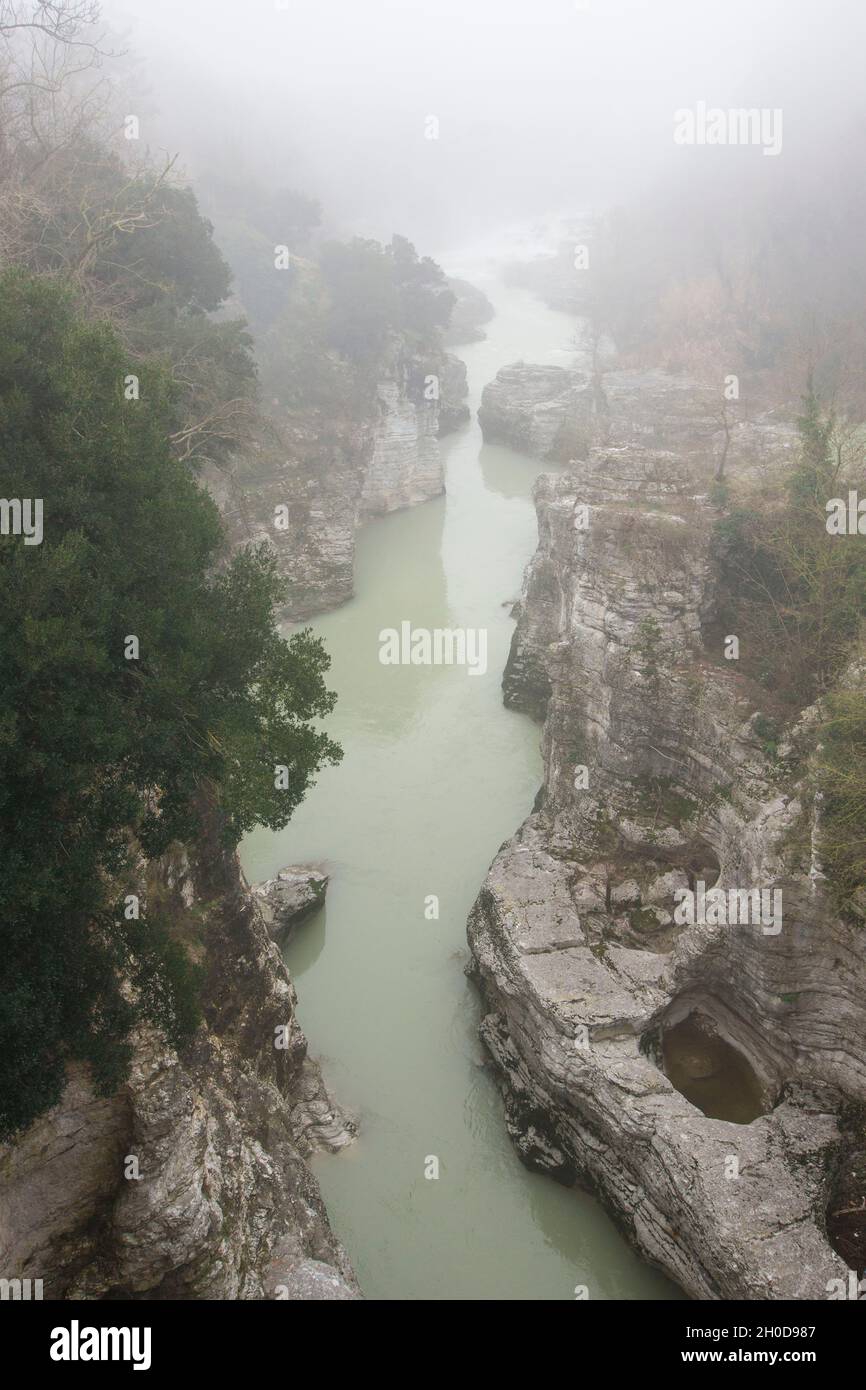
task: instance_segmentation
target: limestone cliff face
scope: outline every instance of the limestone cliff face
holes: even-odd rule
[[[473,968],[487,1006],[482,1032],[503,1084],[510,1130],[526,1160],[570,1182],[578,1178],[596,1189],[645,1255],[696,1298],[826,1298],[828,1280],[845,1276],[845,1264],[828,1243],[824,1213],[836,1175],[841,1117],[866,1098],[866,942],[830,911],[814,853],[813,805],[762,735],[767,697],[723,658],[722,638],[714,629],[717,558],[709,493],[723,440],[700,393],[680,395],[653,375],[656,404],[613,411],[612,446],[592,448],[564,474],[537,482],[539,548],[529,568],[504,684],[507,702],[543,717],[544,784],[534,812],[496,858],[469,921]],[[674,892],[699,884],[782,890],[782,931],[765,933],[760,925],[676,925]],[[711,1118],[672,1084],[678,1068],[711,1080],[715,1046],[726,1045],[751,1077],[756,1117]],[[728,469],[777,461],[793,447],[791,429],[767,419],[743,427],[727,450]],[[708,1044],[676,1058],[677,1027],[689,1020]],[[538,380],[517,383],[528,400]],[[539,418],[536,402],[515,416]],[[670,412],[658,403],[673,397],[682,408]],[[641,428],[657,413],[653,437]]]
[[[444,361],[436,361],[437,371],[424,371],[430,364],[413,357],[400,356],[376,387],[377,417],[373,425],[371,447],[364,463],[359,506],[360,518],[379,515],[428,500],[444,491],[444,477],[438,442],[443,399],[448,402],[448,385],[453,383],[453,376],[442,383]]]
[[[315,1178],[304,1161],[315,1147],[340,1148],[352,1134],[329,1099],[294,1016],[295,992],[233,854],[222,848],[214,828],[191,855],[179,849],[150,870],[144,887],[145,901],[158,901],[188,937],[204,971],[204,1022],[182,1058],[147,1032],[136,1039],[132,1075],[121,1092],[106,1099],[95,1097],[83,1068],[73,1068],[61,1103],[0,1154],[0,1269],[5,1277],[43,1279],[45,1298],[222,1299],[349,1299],[360,1297],[345,1254],[331,1232]],[[278,1028],[287,1046],[275,1047]]]
[[[367,519],[431,499],[444,491],[444,474],[438,439],[469,418],[465,367],[461,360],[437,348],[423,355],[410,350],[398,339],[391,346],[367,397],[328,417],[316,411],[280,423],[278,441],[256,441],[228,473],[211,472],[206,480],[224,516],[231,544],[265,541],[275,548],[288,593],[282,616],[297,620],[334,607],[350,598],[354,591],[354,551],[357,528]]]
[[[516,364],[501,369],[493,382],[485,386],[478,415],[485,441],[506,444],[534,455],[544,461],[567,462],[573,458],[584,458],[592,447],[642,447],[646,449],[683,451],[688,454],[702,449],[711,450],[723,423],[717,393],[694,380],[658,371],[612,370],[597,374],[557,367]]]

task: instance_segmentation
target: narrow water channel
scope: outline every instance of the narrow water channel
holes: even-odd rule
[[[472,423],[443,443],[447,462],[447,496],[374,522],[359,536],[355,600],[312,623],[333,656],[330,682],[340,698],[329,728],[346,750],[342,765],[325,771],[285,832],[255,831],[243,845],[242,858],[249,879],[258,882],[288,863],[321,862],[332,876],[325,909],[301,927],[285,956],[300,995],[299,1016],[337,1098],[360,1115],[361,1136],[347,1151],[314,1159],[333,1226],[348,1249],[366,1297],[389,1299],[574,1299],[577,1285],[586,1285],[593,1300],[679,1297],[670,1283],[637,1260],[594,1198],[524,1170],[506,1134],[500,1098],[477,1039],[479,1002],[464,976],[466,918],[493,855],[528,812],[541,779],[538,726],[502,706],[500,683],[513,625],[507,603],[519,594],[522,572],[537,543],[531,488],[540,466],[523,454],[483,445],[475,415],[482,387],[502,365],[518,360],[569,365],[575,322],[492,278],[489,268],[448,263],[487,291],[497,310],[484,341],[458,350],[468,366]],[[382,666],[378,659],[380,630],[406,619],[415,626],[487,628],[488,674],[470,677],[464,667]],[[439,920],[424,917],[429,894],[439,897]],[[424,1178],[428,1155],[439,1159],[439,1180]]]

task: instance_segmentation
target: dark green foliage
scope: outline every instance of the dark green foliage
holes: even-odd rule
[[[135,880],[129,861],[131,835],[150,857],[196,832],[202,798],[219,798],[230,840],[260,821],[274,828],[284,825],[322,764],[339,758],[339,750],[313,723],[334,705],[322,679],[329,660],[309,631],[282,642],[270,616],[279,589],[269,552],[248,550],[217,571],[222,541],[219,514],[168,447],[176,388],[162,365],[141,364],[141,400],[124,400],[128,355],[110,327],[84,322],[58,283],[10,270],[0,277],[0,455],[4,497],[44,498],[44,541],[31,547],[15,536],[0,538],[0,972],[0,1138],[26,1124],[60,1096],[66,1058],[86,1060],[104,1091],[119,1084],[129,1059],[129,1028],[138,1017],[157,1024],[179,1045],[195,1025],[193,978],[184,954],[157,913],[126,923],[115,904]],[[275,763],[290,768],[288,791],[274,788]],[[140,643],[140,660],[124,659],[125,640],[134,633]]]
[[[801,440],[800,458],[786,480],[791,506],[798,511],[806,510],[807,514],[825,516],[824,507],[834,480],[834,470],[831,458],[831,446],[834,424],[832,415],[824,415],[818,398],[810,381],[803,402],[803,410],[797,422]]]
[[[396,235],[388,246],[359,238],[347,243],[332,241],[318,247],[314,233],[320,218],[319,204],[290,189],[268,191],[250,184],[239,188],[212,176],[206,181],[208,204],[218,225],[220,242],[232,266],[240,301],[254,329],[264,400],[270,408],[362,415],[371,403],[370,382],[396,336],[404,348],[426,350],[439,346],[441,331],[448,324],[455,299],[440,268],[430,258],[420,258],[409,241]],[[275,265],[276,247],[288,247],[290,264],[278,270]]]
[[[755,735],[759,740],[765,756],[771,760],[776,759],[778,755],[780,736],[780,730],[777,721],[770,716],[760,713],[753,719],[752,725]]]
[[[808,724],[802,736],[820,798],[816,806],[819,849],[832,896],[841,912],[866,921],[866,695],[845,685],[844,674],[861,635],[866,603],[866,553],[861,535],[828,535],[826,503],[836,493],[847,496],[848,483],[841,475],[841,452],[832,417],[824,413],[819,399],[810,386],[799,422],[801,452],[779,491],[754,510],[735,509],[718,524],[730,599],[729,628],[740,635],[743,666],[773,691],[790,716],[820,696],[822,721]],[[774,717],[760,713],[752,724],[768,759],[777,758],[783,729]]]
[[[232,268],[240,301],[258,337],[281,319],[285,319],[288,305],[293,296],[296,266],[309,263],[312,256],[311,239],[321,220],[321,210],[318,202],[295,190],[286,188],[269,189],[253,184],[231,182],[211,173],[203,180],[207,205],[217,223],[219,242]],[[275,248],[286,245],[293,260],[292,271],[275,271]]]
[[[651,689],[657,692],[662,666],[668,659],[663,642],[661,629],[655,618],[650,615],[643,618],[638,626],[635,647],[635,652],[644,675]]]
[[[231,274],[213,239],[211,224],[200,215],[193,190],[173,186],[157,173],[131,175],[121,162],[97,143],[86,140],[67,150],[56,151],[46,163],[35,150],[33,182],[38,198],[33,198],[23,242],[26,263],[34,270],[72,274],[124,316],[167,300],[176,307],[208,311],[216,309],[228,296]],[[29,162],[27,150],[18,153],[26,171]]]
[[[66,276],[76,284],[82,303],[91,312],[111,316],[130,352],[129,372],[143,355],[162,354],[178,390],[172,395],[174,416],[170,423],[176,454],[191,463],[223,463],[249,437],[256,383],[251,340],[242,321],[215,321],[209,314],[223,304],[230,291],[231,273],[213,239],[211,224],[200,214],[193,190],[170,185],[167,170],[129,172],[118,159],[97,142],[87,139],[53,152],[47,161],[25,146],[17,156],[32,179],[22,224],[5,235],[15,251],[12,260],[30,270]]]
[[[391,329],[415,336],[419,344],[428,344],[449,321],[455,299],[440,268],[429,258],[419,258],[412,244],[397,235],[386,248],[374,241],[357,238],[349,243],[330,243],[322,250],[321,270],[331,300],[327,323],[328,343],[353,361],[375,361],[382,352],[387,332]]]
[[[449,320],[454,299],[440,268],[428,258],[419,258],[408,240],[395,236],[388,247],[371,240],[326,243],[319,256],[293,254],[289,270],[274,270],[274,243],[252,227],[231,223],[229,248],[245,307],[261,330],[257,342],[264,400],[272,407],[362,416],[374,400],[370,385],[392,346],[424,352],[439,349],[441,332]]]
[[[832,421],[823,416],[818,398],[809,390],[799,424],[802,443],[799,458],[784,481],[782,490],[751,509],[736,506],[717,525],[730,608],[724,620],[741,639],[741,665],[789,705],[800,709],[830,687],[847,660],[866,610],[866,553],[860,536],[829,536],[825,504],[834,491],[847,488],[831,455]]]
[[[146,223],[131,235],[117,234],[102,259],[102,275],[120,280],[135,290],[134,307],[139,309],[168,299],[181,306],[201,311],[216,310],[228,296],[231,278],[228,266],[213,239],[211,224],[200,215],[195,196],[191,188],[161,187],[147,202]],[[142,197],[144,191],[134,184],[130,188],[131,198]]]
[[[322,251],[321,270],[330,300],[326,323],[328,343],[352,360],[377,360],[382,352],[388,327],[397,317],[397,300],[389,263],[379,242],[356,238],[350,243],[329,243]]]
[[[140,312],[125,325],[125,339],[135,356],[128,369],[134,371],[139,358],[160,356],[168,368],[173,384],[171,430],[177,456],[197,467],[204,462],[224,463],[246,441],[255,412],[257,381],[251,339],[242,320],[217,320],[199,311],[179,312],[169,302],[162,302]]]
[[[258,341],[263,393],[266,401],[294,410],[353,411],[359,418],[370,406],[371,392],[359,384],[358,375],[328,343],[329,298],[318,267],[295,266],[288,275],[280,277],[281,283],[287,283],[285,305],[272,327]]]
[[[827,698],[825,716],[817,732],[819,741],[815,757],[818,787],[823,794],[819,809],[820,853],[835,901],[842,912],[864,923],[866,919],[866,696],[862,691],[848,689],[835,692]]]
[[[448,287],[446,278],[440,267],[429,257],[419,257],[413,245],[405,237],[394,235],[384,254],[390,260],[397,299],[396,326],[426,341],[449,324],[456,298]]]

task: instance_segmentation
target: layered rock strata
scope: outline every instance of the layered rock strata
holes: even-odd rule
[[[655,390],[641,403],[639,385],[623,372],[614,419],[603,421],[608,440],[557,477],[543,476],[535,487],[540,543],[528,570],[504,685],[508,703],[543,718],[544,782],[533,813],[496,858],[469,920],[472,968],[487,1008],[481,1031],[503,1087],[509,1129],[527,1162],[568,1182],[578,1180],[596,1190],[643,1254],[696,1298],[821,1299],[847,1269],[827,1238],[825,1210],[837,1177],[845,1118],[866,1099],[866,941],[830,909],[814,850],[814,807],[767,736],[767,696],[726,661],[714,626],[717,576],[712,487],[724,441],[705,396],[649,376]],[[535,429],[536,449],[550,439],[556,408],[546,408],[539,373],[559,388],[550,401],[594,415],[585,386],[546,368],[516,369],[516,397],[501,374],[486,407],[509,427]],[[782,925],[679,923],[675,910],[683,891],[701,886],[781,891]],[[793,445],[791,428],[765,420],[728,450],[728,469],[778,466]],[[668,1077],[681,1024],[692,1041],[678,1059],[692,1099]],[[733,1049],[739,1065],[728,1070],[717,1060],[723,1047]]]
[[[142,901],[170,914],[203,970],[204,1021],[182,1057],[147,1031],[136,1037],[130,1082],[117,1094],[104,1098],[95,1095],[83,1067],[72,1067],[61,1103],[0,1153],[0,1271],[5,1278],[42,1279],[45,1299],[350,1299],[360,1297],[347,1257],[330,1229],[320,1192],[305,1159],[315,1148],[337,1149],[350,1141],[354,1129],[329,1098],[295,1017],[295,991],[233,855],[223,848],[215,828],[191,854],[178,850],[149,870]]]
[[[712,449],[725,424],[717,391],[696,381],[657,370],[608,370],[597,374],[553,366],[516,364],[502,368],[493,382],[485,386],[478,414],[485,440],[525,451],[544,461],[565,463],[574,458],[585,458],[593,447],[630,447],[691,453]]]

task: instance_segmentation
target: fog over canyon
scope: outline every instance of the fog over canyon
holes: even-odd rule
[[[737,1360],[756,1358],[743,1304],[817,1305],[866,1297],[866,297],[862,74],[866,13],[856,0],[657,0],[436,0],[253,0],[0,0],[0,836],[3,840],[0,990],[0,1296],[93,1310],[101,1303],[498,1300],[650,1304],[692,1337],[706,1307],[738,1302]],[[109,1343],[78,1323],[50,1358],[146,1361],[142,1342]],[[799,1355],[809,1317],[792,1309],[757,1334]]]

